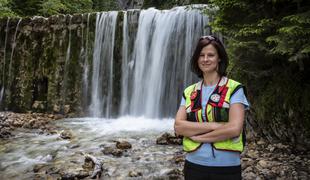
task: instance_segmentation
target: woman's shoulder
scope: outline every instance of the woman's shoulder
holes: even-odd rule
[[[196,89],[200,89],[199,83],[200,85],[201,81],[200,81],[198,82],[197,82],[186,87],[184,91],[185,95],[186,94],[190,93]]]
[[[243,86],[242,83],[236,80],[226,77],[224,78],[227,78],[227,82],[228,80],[227,85],[230,86]]]

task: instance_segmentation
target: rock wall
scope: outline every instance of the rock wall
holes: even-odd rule
[[[74,16],[66,15],[53,16],[47,19],[42,17],[37,17],[22,19],[0,19],[0,57],[1,61],[0,66],[1,92],[2,90],[1,109],[3,110],[7,109],[19,112],[28,110],[43,111],[67,112],[80,110],[83,105],[81,88],[82,70],[83,61],[87,60],[90,64],[92,57],[92,49],[94,36],[95,22],[96,14],[75,15]]]

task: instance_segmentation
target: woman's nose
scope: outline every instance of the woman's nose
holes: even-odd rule
[[[208,60],[208,56],[204,56],[203,60],[206,61]]]

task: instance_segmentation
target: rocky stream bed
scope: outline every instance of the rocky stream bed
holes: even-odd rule
[[[184,154],[180,145],[181,139],[173,135],[173,119],[154,120],[143,118],[124,117],[116,119],[72,118],[66,118],[61,115],[33,113],[22,114],[7,112],[0,112],[0,179],[116,179],[183,179],[182,168],[184,161]],[[284,179],[310,179],[310,152],[298,145],[290,145],[278,142],[273,144],[261,138],[250,138],[242,155],[243,179]]]

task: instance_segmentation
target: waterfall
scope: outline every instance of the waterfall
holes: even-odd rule
[[[15,32],[13,38],[12,48],[10,57],[9,68],[8,79],[7,77],[8,81],[8,87],[11,87],[11,85],[13,82],[14,78],[12,76],[12,68],[13,58],[14,52],[17,42],[16,40],[17,34],[19,28],[20,22],[23,20],[20,18],[16,26]],[[8,96],[11,96],[11,94],[10,92]]]
[[[89,30],[89,23],[90,13],[88,13],[87,16],[86,34],[86,39],[85,48],[83,52],[83,56],[82,60],[84,60],[83,65],[83,109],[88,103],[88,83],[89,70],[88,55],[88,48]],[[83,39],[82,37],[82,41],[83,43]]]
[[[108,117],[111,115],[112,109],[113,83],[113,55],[115,36],[116,23],[118,12],[112,11],[108,12],[97,13],[96,18],[95,42],[94,46],[93,59],[92,77],[91,86],[91,104],[89,110],[91,115],[97,117],[103,116]]]
[[[127,100],[122,99],[121,103],[122,113],[125,108],[129,110],[128,114],[134,116],[159,117],[172,116],[175,112],[178,106],[182,92],[186,86],[194,81],[195,77],[190,73],[189,62],[195,45],[200,36],[207,33],[204,29],[208,22],[207,17],[201,14],[201,10],[193,9],[189,10],[183,7],[179,7],[171,10],[166,10],[162,11],[154,9],[142,10],[140,14],[138,28],[131,62],[129,63],[125,56],[122,63],[132,64],[133,68],[123,68],[123,76],[129,76],[123,78],[123,85],[122,89],[128,89],[121,92],[129,94],[121,97]],[[128,56],[127,52],[123,50],[123,54]],[[127,70],[131,71],[128,74]]]
[[[121,114],[125,114],[126,112],[126,107],[128,107],[128,100],[125,98],[128,97],[128,80],[129,76],[128,57],[128,42],[129,38],[128,25],[128,15],[127,11],[124,12],[123,21],[123,35],[122,54],[122,87],[121,92],[122,96],[121,97],[121,105],[120,110]]]
[[[25,100],[21,97],[12,97],[7,89],[11,86],[15,76],[14,55],[19,26],[25,32],[21,44],[33,40],[35,44],[43,44],[48,50],[42,52],[44,63],[37,70],[47,76],[48,90],[46,95],[50,111],[52,107],[68,105],[72,106],[72,111],[84,109],[84,113],[94,117],[103,117],[110,118],[116,116],[144,116],[149,118],[173,117],[179,105],[182,93],[185,87],[197,80],[194,74],[190,72],[190,66],[189,62],[198,39],[201,35],[210,34],[208,27],[208,18],[203,13],[203,8],[198,9],[190,7],[179,7],[169,10],[159,10],[152,8],[145,10],[131,10],[120,12],[115,11],[92,14],[87,14],[87,22],[85,23],[86,14],[82,15],[82,25],[80,19],[69,15],[64,17],[54,17],[49,21],[54,31],[52,36],[41,33],[38,39],[31,39],[33,33],[38,33],[36,28],[49,29],[48,25],[43,25],[38,21],[34,21],[34,28],[25,27],[27,22],[20,25],[21,19],[17,23],[14,36],[7,38],[10,19],[7,20],[7,27],[5,41],[12,40],[10,59],[5,56],[9,55],[4,51],[4,64],[3,68],[6,72],[1,73],[3,82],[0,88],[0,104],[7,97],[14,107],[14,101],[19,102]],[[32,52],[31,47],[22,46],[21,53]],[[59,39],[59,46],[54,44],[58,39],[58,33],[64,35],[67,40]],[[57,47],[63,47],[62,42],[67,43],[64,50],[52,50]],[[79,29],[81,25],[81,40],[77,41],[73,38],[79,37]],[[26,91],[26,89],[18,86],[15,92]],[[42,54],[38,51],[35,55],[40,59]],[[5,42],[5,51],[10,44],[9,42]],[[28,92],[36,87],[29,86]],[[48,72],[55,73],[56,77],[52,76]],[[96,22],[92,22],[93,17],[96,18]],[[58,96],[53,100],[54,94]],[[71,74],[76,75],[71,79]],[[62,23],[58,23],[58,18]],[[45,58],[53,58],[52,60]]]
[[[69,20],[68,31],[69,29],[68,38],[68,44],[66,52],[65,62],[64,69],[64,77],[62,89],[62,93],[63,107],[66,103],[67,89],[68,78],[69,70],[70,69],[68,69],[70,57],[71,47],[71,27],[72,17],[73,16],[69,15]]]
[[[4,44],[4,48],[3,63],[3,69],[2,80],[0,94],[0,107],[2,106],[4,94],[5,88],[5,74],[6,70],[5,72],[6,66],[6,48],[8,35],[9,27],[10,18],[8,17],[5,30],[6,31]]]

